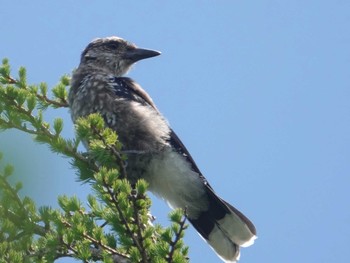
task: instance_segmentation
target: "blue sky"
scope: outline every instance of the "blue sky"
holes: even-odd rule
[[[259,237],[253,246],[242,250],[241,261],[245,263],[260,262],[348,262],[350,255],[350,195],[349,191],[350,179],[349,155],[350,141],[350,2],[345,0],[329,1],[173,1],[75,1],[7,1],[1,5],[0,42],[0,58],[9,57],[14,72],[22,65],[27,67],[29,83],[46,82],[51,86],[57,83],[61,75],[71,72],[78,64],[81,51],[95,37],[117,35],[144,47],[162,51],[162,56],[139,62],[129,74],[146,89],[191,153],[204,174],[218,193],[246,214],[256,225]],[[0,151],[5,153],[5,160],[16,165],[16,173],[25,183],[24,192],[34,198],[39,204],[56,206],[56,196],[60,194],[77,195],[84,199],[90,188],[77,182],[68,160],[51,153],[45,146],[33,143],[30,137],[13,131],[0,134]],[[221,262],[191,227],[186,236],[186,241],[190,248],[191,262]],[[48,111],[47,118],[61,117],[65,119],[65,136],[72,137],[74,133],[68,111]],[[166,216],[169,210],[163,202],[155,199],[152,211],[160,223],[167,224]]]

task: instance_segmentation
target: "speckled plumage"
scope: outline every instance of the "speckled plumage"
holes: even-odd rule
[[[123,151],[128,153],[128,164],[127,168],[128,178],[143,178],[148,181],[151,191],[165,200],[173,207],[186,208],[190,222],[207,241],[224,261],[233,262],[239,258],[239,247],[248,245],[254,241],[256,233],[254,226],[243,214],[216,195],[198,168],[190,154],[164,118],[155,106],[149,95],[135,82],[131,78],[122,77],[136,61],[161,54],[159,52],[137,48],[135,45],[116,37],[111,37],[93,40],[82,53],[80,65],[73,75],[69,97],[69,103],[73,121],[82,116],[97,112],[101,114],[105,121],[106,125],[116,131],[123,146]]]

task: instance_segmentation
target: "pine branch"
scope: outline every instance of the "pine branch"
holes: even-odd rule
[[[120,259],[129,260],[129,258],[128,256],[118,252],[118,251],[104,244],[99,240],[96,239],[85,233],[82,233],[82,237],[83,237],[88,240],[97,247],[99,247],[99,249],[100,253],[96,253],[99,252],[95,249],[91,251],[94,252],[94,257],[101,259],[101,247],[103,250],[108,252],[114,256],[118,256],[116,258]],[[71,229],[73,229],[74,228],[72,224],[66,221],[62,221],[63,224]],[[78,252],[73,250],[75,249],[73,248],[70,245],[70,249],[76,253]]]
[[[168,254],[167,261],[169,263],[173,262],[173,260],[174,254],[177,249],[177,246],[180,241],[183,237],[185,229],[187,229],[188,226],[186,225],[187,215],[186,210],[182,212],[184,213],[183,219],[179,221],[179,220],[178,216],[174,216],[174,214],[172,218],[179,226],[179,227],[178,231],[175,231],[175,236],[174,240],[170,242],[170,250]]]
[[[10,74],[10,68],[7,59],[3,59],[3,64],[0,71],[1,82],[6,85],[14,85],[21,89],[28,91],[35,95],[38,100],[49,106],[57,108],[65,108],[69,107],[67,99],[65,96],[58,96],[63,95],[62,90],[62,86],[56,86],[56,99],[51,99],[47,97],[47,91],[46,84],[41,85],[41,93],[43,94],[38,93],[36,89],[31,89],[26,83],[26,68],[21,67],[19,71],[19,78],[17,79],[13,78]],[[61,78],[61,83],[64,87],[69,85],[69,79],[66,75]]]
[[[56,259],[64,257],[76,258],[86,262],[97,260],[105,262],[127,263],[134,262],[187,262],[187,249],[182,242],[182,237],[187,226],[179,211],[171,216],[172,226],[164,229],[159,226],[155,227],[148,222],[149,217],[150,199],[146,196],[147,184],[144,180],[132,181],[132,187],[127,177],[125,157],[117,135],[113,130],[106,128],[103,119],[96,113],[76,121],[76,138],[69,140],[60,135],[63,128],[63,120],[58,118],[54,120],[52,126],[43,120],[43,112],[50,107],[54,109],[68,107],[67,99],[69,80],[67,76],[62,77],[58,85],[52,89],[53,97],[47,95],[47,86],[44,82],[39,85],[28,85],[26,81],[26,69],[20,68],[17,79],[10,75],[10,67],[7,60],[3,60],[0,70],[0,130],[15,129],[34,136],[36,141],[48,145],[52,151],[71,158],[72,165],[77,169],[81,180],[89,180],[98,199],[89,195],[88,202],[91,212],[87,213],[78,198],[59,197],[60,209],[55,210],[48,207],[41,207],[37,210],[33,201],[29,197],[21,198],[18,193],[21,186],[12,187],[7,178],[11,173],[11,168],[0,175],[0,262],[40,262],[45,261],[52,262]],[[77,150],[81,140],[89,145],[89,154],[82,153]]]

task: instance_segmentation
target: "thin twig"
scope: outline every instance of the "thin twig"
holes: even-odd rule
[[[110,253],[114,255],[118,255],[125,258],[127,258],[129,257],[125,255],[110,247],[105,245],[99,240],[96,239],[85,233],[82,233],[82,236],[90,241],[96,245],[102,248]],[[66,221],[62,221],[62,223],[66,226],[70,228],[74,228],[73,227],[70,223]]]
[[[104,181],[104,185],[106,188],[113,204],[114,204],[115,209],[116,208],[119,215],[128,235],[130,236],[134,244],[140,252],[142,255],[142,247],[139,243],[137,239],[135,237],[126,219],[122,210],[119,205],[117,200],[116,199],[114,191],[113,193],[112,191],[108,184]],[[146,263],[147,261],[143,262]]]
[[[133,203],[134,209],[134,216],[135,222],[137,226],[137,234],[140,246],[140,254],[141,252],[143,262],[147,262],[148,260],[148,258],[146,250],[144,246],[143,241],[144,240],[141,231],[142,227],[141,224],[138,211],[139,211],[139,209],[136,202],[137,199],[136,196],[132,195],[131,198]]]
[[[187,217],[186,214],[186,209],[184,212],[184,218],[180,223],[180,228],[178,232],[176,234],[175,232],[175,237],[174,241],[171,241],[170,246],[171,247],[167,258],[167,262],[171,263],[172,261],[173,263],[173,258],[175,250],[176,250],[176,247],[177,241],[178,243],[181,238],[182,231],[183,232],[186,228],[185,224],[186,222]]]
[[[61,98],[59,99],[63,102],[61,102],[54,100],[49,99],[47,96],[38,94],[37,92],[36,94],[35,94],[37,98],[46,102],[49,104],[59,107],[65,107],[65,108],[69,107],[69,105],[67,101],[65,99]]]

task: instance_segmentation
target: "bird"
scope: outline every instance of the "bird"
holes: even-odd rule
[[[147,181],[150,191],[168,203],[171,208],[183,208],[189,221],[201,236],[224,262],[236,262],[240,256],[240,247],[250,246],[257,237],[256,229],[252,222],[236,208],[218,196],[201,172],[187,149],[155,105],[152,99],[140,85],[132,79],[124,76],[132,67],[138,61],[160,55],[159,51],[140,48],[128,41],[116,36],[110,37],[98,38],[89,43],[82,53],[79,66],[73,73],[68,97],[68,101],[72,119],[75,123],[78,118],[87,116],[93,113],[99,113],[104,120],[105,126],[110,128],[116,132],[120,141],[123,146],[122,150],[127,156],[127,164],[126,171],[129,180],[136,180],[141,178]]]

